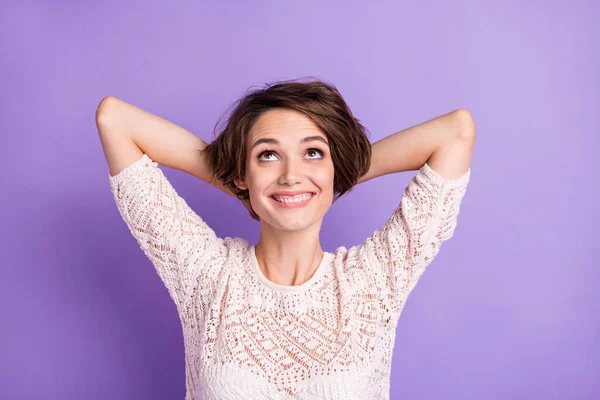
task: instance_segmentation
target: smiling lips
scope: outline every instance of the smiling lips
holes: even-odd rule
[[[309,192],[302,192],[292,195],[274,194],[268,197],[271,199],[279,206],[285,208],[298,208],[303,207],[309,203],[311,199],[315,196],[315,193]]]

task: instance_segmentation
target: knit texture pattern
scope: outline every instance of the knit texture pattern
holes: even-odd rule
[[[408,296],[445,241],[453,235],[461,202],[470,178],[470,169],[459,179],[446,180],[426,163],[409,182],[398,206],[387,221],[361,244],[325,253],[317,270],[307,282],[298,286],[279,285],[268,280],[258,266],[254,248],[243,238],[220,238],[188,205],[177,193],[156,163],[144,155],[115,176],[109,176],[110,186],[119,211],[129,230],[153,265],[176,305],[182,325],[185,349],[186,399],[389,399],[391,362],[397,323]]]

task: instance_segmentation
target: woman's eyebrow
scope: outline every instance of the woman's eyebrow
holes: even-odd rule
[[[257,140],[252,144],[251,150],[258,145],[263,143],[267,143],[277,145],[279,145],[279,143],[276,139],[272,138],[262,138]],[[304,138],[299,142],[302,144],[313,141],[320,141],[327,145],[329,145],[327,141],[324,137],[320,136],[309,136]]]

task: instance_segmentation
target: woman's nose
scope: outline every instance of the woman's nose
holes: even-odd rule
[[[282,169],[279,180],[279,183],[282,184],[292,185],[297,183],[301,183],[303,174],[301,161],[287,161],[282,164]]]

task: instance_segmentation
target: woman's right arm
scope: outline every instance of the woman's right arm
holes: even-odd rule
[[[165,119],[137,107],[115,97],[109,96],[101,101],[96,111],[96,122],[102,145],[109,168],[111,177],[116,175],[141,157],[143,153],[147,154],[151,159],[161,165],[180,170],[188,173],[212,184],[235,198],[235,195],[218,181],[212,182],[212,177],[206,157],[198,151],[206,147],[207,143],[187,130]]]
[[[207,144],[189,132],[165,120],[110,96],[101,102],[96,113],[96,122],[110,171],[107,175],[118,210],[134,238],[155,267],[182,315],[190,312],[190,308],[186,306],[188,300],[201,296],[201,304],[208,304],[213,294],[231,246],[237,245],[237,239],[219,237],[177,192],[159,168],[159,164],[188,172],[208,182],[210,178],[207,166],[197,150],[204,148]]]

